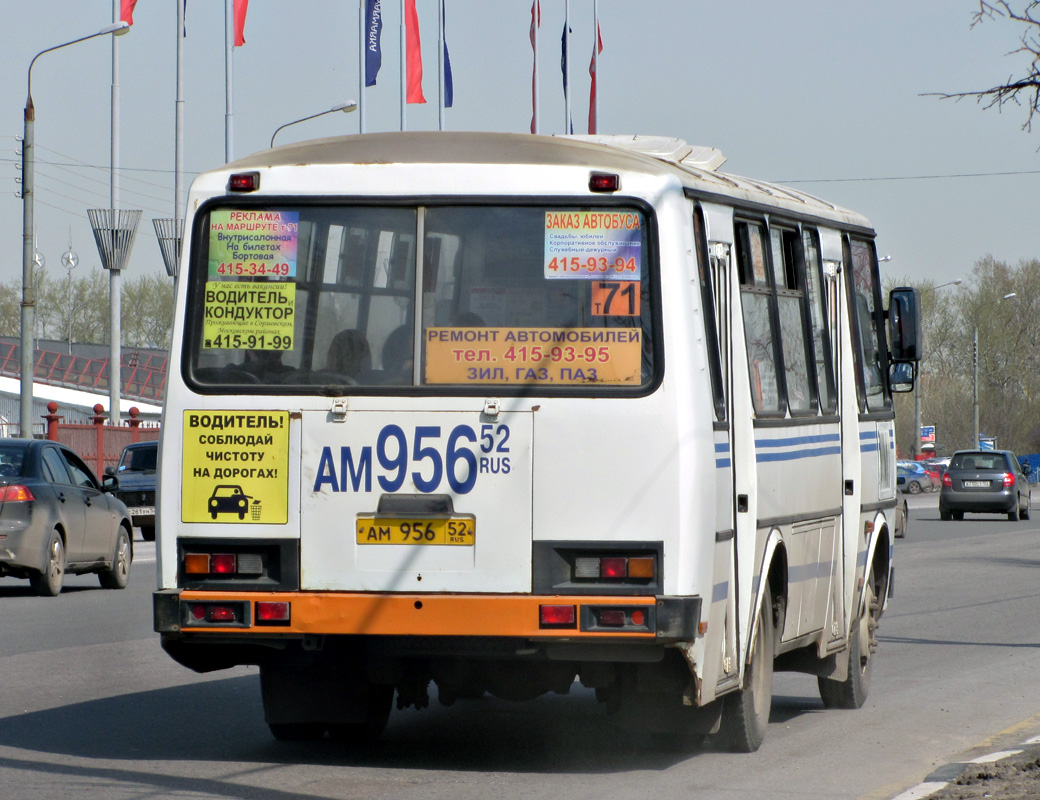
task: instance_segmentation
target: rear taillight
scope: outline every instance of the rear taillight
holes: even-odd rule
[[[646,580],[655,578],[655,558],[651,556],[626,557],[622,556],[580,556],[574,560],[573,577],[578,580],[602,579],[611,580],[620,580],[631,579]]]
[[[1009,488],[1013,486],[1015,482],[1015,478],[1013,474],[1009,472],[1005,472],[1003,476],[1003,488]]]
[[[540,627],[545,628],[572,628],[576,627],[577,618],[575,605],[541,605],[539,608],[539,619]]]
[[[0,503],[7,502],[26,502],[35,500],[34,496],[29,488],[23,485],[14,484],[16,485],[8,485],[0,487]]]
[[[255,603],[255,620],[257,625],[286,625],[290,624],[291,618],[291,608],[290,603],[282,601],[259,601]]]
[[[185,553],[183,557],[183,565],[184,573],[190,575],[238,575],[259,576],[264,572],[262,555],[255,553]]]
[[[941,480],[942,486],[945,487],[952,488],[952,479],[948,473],[943,473]]]

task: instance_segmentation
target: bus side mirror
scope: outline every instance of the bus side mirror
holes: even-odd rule
[[[889,306],[888,313],[891,361],[896,362],[915,362],[920,359],[922,352],[918,307],[917,290],[910,287],[899,287],[891,290],[889,294]]]
[[[894,393],[903,393],[913,391],[915,380],[915,366],[914,362],[903,361],[890,363],[889,376],[890,390]]]

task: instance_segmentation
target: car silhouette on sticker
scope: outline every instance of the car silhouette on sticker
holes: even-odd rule
[[[207,504],[211,518],[215,520],[220,513],[237,513],[240,520],[244,520],[247,512],[251,496],[245,494],[241,486],[233,485],[217,485]]]

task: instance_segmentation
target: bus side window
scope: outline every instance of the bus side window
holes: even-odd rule
[[[741,299],[751,391],[756,413],[770,415],[782,413],[777,365],[779,361],[771,305],[771,291],[768,278],[764,227],[760,224],[751,222],[737,222],[737,253],[738,271],[741,282]]]
[[[807,318],[804,300],[800,239],[796,231],[780,227],[770,227],[770,237],[778,310],[788,404],[792,415],[812,413],[816,410],[814,392],[810,382],[810,366],[811,358],[808,352],[806,329]]]
[[[810,314],[811,350],[814,358],[818,393],[821,409],[825,414],[834,412],[836,405],[833,370],[829,340],[828,317],[825,313],[825,303],[822,280],[822,267],[819,244],[816,232],[809,228],[803,228],[802,234],[803,250],[805,258],[806,289]]]
[[[890,402],[885,391],[884,377],[887,367],[882,326],[879,319],[878,284],[873,248],[869,242],[854,239],[846,242],[848,263],[852,265],[852,274],[848,277],[851,296],[850,310],[853,317],[854,357],[856,362],[857,386],[860,393],[861,410],[877,410],[886,408]]]
[[[724,366],[726,357],[720,345],[720,332],[725,330],[725,319],[715,299],[719,296],[718,281],[720,277],[719,271],[713,259],[709,259],[709,254],[702,208],[696,207],[693,215],[696,255],[702,311],[708,354],[708,358],[716,419],[721,422],[726,419],[725,377],[726,373]]]

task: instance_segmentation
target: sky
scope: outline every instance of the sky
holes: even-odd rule
[[[603,50],[598,64],[599,132],[665,135],[720,149],[729,158],[722,171],[787,184],[866,215],[874,225],[886,278],[939,283],[969,277],[974,263],[988,255],[1011,264],[1039,257],[1040,131],[1024,132],[1025,110],[985,111],[971,99],[953,102],[924,94],[987,88],[1025,71],[1024,57],[1012,55],[1022,31],[1000,19],[970,28],[977,0],[873,0],[863,3],[816,0],[706,2],[702,0],[598,0]],[[70,249],[78,255],[77,278],[101,266],[85,210],[109,206],[112,37],[99,37],[44,54],[33,68],[37,245],[51,277],[65,279],[61,256]],[[278,126],[359,98],[358,0],[251,0],[245,27],[246,44],[233,52],[234,157],[265,149]],[[141,222],[123,280],[165,272],[151,219],[174,216],[176,0],[138,0],[131,31],[118,39],[120,103],[120,207],[142,209]],[[445,129],[528,132],[532,114],[531,0],[445,0],[446,35],[454,77],[454,107],[445,110]],[[0,283],[21,285],[23,202],[17,197],[27,69],[36,52],[96,32],[113,21],[113,0],[39,0],[8,4],[0,37]],[[184,48],[184,181],[225,162],[224,2],[187,0]],[[383,0],[382,71],[363,97],[366,133],[400,129],[399,0]],[[542,0],[538,72],[541,133],[560,134],[567,130],[559,59],[566,0]],[[587,130],[593,26],[593,0],[569,0],[572,35],[571,106],[575,134]],[[408,130],[437,130],[437,2],[416,0],[423,48],[425,105],[406,106]],[[278,134],[278,143],[358,132],[361,115],[336,113],[291,126]]]

